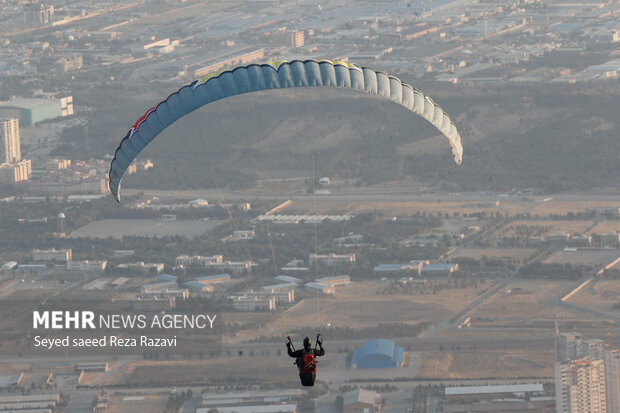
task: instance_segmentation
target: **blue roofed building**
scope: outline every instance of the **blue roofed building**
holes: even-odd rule
[[[213,284],[221,283],[225,282],[230,281],[231,277],[230,274],[219,274],[215,275],[203,276],[198,277],[193,280],[184,283],[184,285],[194,291],[205,292],[209,292],[214,290]]]
[[[459,267],[457,263],[432,263],[423,266],[421,270],[423,274],[448,274],[453,272],[458,271]]]
[[[335,294],[335,288],[333,285],[314,282],[309,282],[304,285],[306,289],[310,291],[315,293],[330,294]]]
[[[160,274],[155,277],[156,278],[165,281],[172,281],[176,282],[178,277],[173,275],[165,274]]]
[[[276,284],[264,286],[261,288],[265,291],[272,292],[287,290],[291,290],[297,287],[298,287],[298,285],[294,283],[279,283],[281,284]]]
[[[197,277],[194,281],[196,281],[203,284],[208,284],[225,282],[230,280],[231,278],[230,274],[219,274],[217,275],[213,275]]]
[[[5,116],[10,115],[20,118],[20,125],[32,125],[43,121],[57,118],[62,116],[61,100],[52,99],[32,98],[13,98],[12,100],[4,102],[0,102],[0,115]]]
[[[290,276],[282,275],[278,275],[280,276],[275,277],[276,280],[281,281],[285,283],[295,284],[302,283],[303,280],[302,279]]]
[[[390,274],[409,271],[410,267],[406,264],[379,264],[373,268],[373,272],[375,273]]]
[[[386,275],[409,274],[414,274],[419,275],[423,266],[429,264],[429,260],[412,260],[407,263],[398,263],[380,264],[376,265],[373,269],[373,273],[376,275]]]
[[[193,291],[202,292],[210,292],[214,291],[214,288],[212,284],[206,284],[196,281],[189,281],[184,283],[185,286]]]
[[[143,285],[140,290],[142,294],[155,291],[159,291],[160,290],[164,291],[167,289],[172,289],[177,288],[177,284],[176,281],[161,281],[163,282],[152,283]]]
[[[353,368],[385,368],[398,367],[402,365],[404,358],[404,351],[403,347],[396,346],[393,341],[385,339],[374,339],[366,342],[360,347],[354,350],[351,363]]]

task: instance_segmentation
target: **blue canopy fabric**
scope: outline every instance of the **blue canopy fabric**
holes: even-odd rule
[[[232,96],[264,90],[305,87],[330,87],[351,89],[383,97],[406,108],[430,122],[448,139],[456,163],[461,164],[463,151],[459,133],[447,114],[427,96],[412,86],[382,72],[367,68],[363,68],[344,62],[321,60],[294,60],[273,62],[240,66],[208,75],[183,87],[147,111],[134,125],[120,143],[111,162],[109,173],[109,188],[115,199],[120,203],[120,190],[123,174],[134,159],[160,132],[180,118],[197,109],[212,102]]]

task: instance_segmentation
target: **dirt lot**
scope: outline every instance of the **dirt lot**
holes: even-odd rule
[[[102,372],[101,373],[97,372],[98,373],[86,373],[83,375],[81,380],[79,384],[84,385],[93,385],[106,374]]]
[[[561,281],[517,280],[508,284],[503,291],[498,293],[474,310],[472,314],[472,319],[475,325],[476,318],[496,320],[525,320],[530,321],[552,319],[591,319],[592,315],[587,315],[575,310],[561,305],[557,301],[579,284],[579,282]]]
[[[511,259],[519,261],[526,259],[536,252],[537,250],[533,248],[460,248],[450,255],[451,258],[464,257],[471,258],[479,260],[483,257],[498,259]]]
[[[603,280],[601,281],[594,281],[589,284],[572,297],[571,296],[570,302],[577,304],[603,312],[613,314],[620,315],[620,308],[613,309],[612,307],[620,302],[620,280]]]
[[[279,324],[285,321],[289,325],[303,326],[322,325],[327,321],[334,325],[339,325],[355,328],[361,328],[375,326],[380,323],[394,323],[401,322],[406,323],[429,322],[435,324],[440,322],[461,309],[467,304],[475,299],[480,292],[486,288],[487,283],[481,282],[477,288],[470,287],[465,289],[442,290],[433,295],[416,295],[402,294],[382,295],[376,293],[389,285],[385,282],[366,282],[349,284],[333,297],[320,297],[317,304],[317,298],[308,298],[287,311],[284,319],[275,321]],[[277,330],[282,326],[276,326]]]
[[[615,221],[604,221],[597,224],[589,231],[589,235],[594,233],[599,234],[613,232],[620,232],[620,220]]]
[[[619,206],[617,202],[613,201],[554,201],[552,200],[547,202],[542,203],[531,210],[530,213],[533,216],[537,215],[542,216],[546,216],[550,214],[556,214],[565,215],[569,212],[583,212],[590,208],[596,207],[605,208],[618,208]]]
[[[215,3],[210,2],[206,3],[201,3],[184,7],[180,7],[172,10],[156,14],[148,14],[144,17],[137,19],[135,24],[130,24],[123,26],[123,32],[132,32],[134,29],[139,30],[155,30],[160,29],[163,23],[168,23],[171,21],[184,19],[198,15],[203,15],[213,13],[219,10],[225,9],[235,4],[235,2],[221,2]]]
[[[29,363],[19,363],[16,359],[16,361],[8,363],[4,363],[0,364],[0,376],[12,376],[20,372],[27,371],[30,367]]]
[[[582,265],[596,267],[602,267],[612,262],[620,256],[620,250],[579,250],[575,251],[571,250],[566,251],[558,251],[554,253],[543,262],[548,263],[566,264],[577,265]]]
[[[146,219],[108,219],[104,220],[96,221],[74,231],[70,235],[71,238],[89,237],[100,238],[104,238],[113,237],[121,240],[125,236],[145,236],[149,237],[178,236],[184,236],[190,238],[203,234],[211,229],[215,228],[220,222],[216,220],[202,221],[197,221],[190,219],[186,219],[174,221],[166,221]]]
[[[446,351],[430,351],[422,353],[421,362],[420,378],[484,378],[489,377],[489,372],[493,372],[493,377],[548,377],[553,376],[553,349],[547,350],[495,351],[458,351],[454,352]]]
[[[116,413],[133,413],[138,411],[141,412],[159,412],[165,409],[168,399],[168,395],[161,394],[163,395],[152,395],[144,396],[144,400],[123,400],[128,396],[122,395],[114,395],[109,398],[109,400],[107,412]]]
[[[230,358],[207,360],[168,361],[149,361],[137,362],[125,365],[115,374],[102,381],[101,385],[123,384],[134,385],[156,385],[160,382],[165,383],[188,384],[208,381],[214,383],[256,383],[257,377],[257,372],[261,372],[261,381],[268,382],[281,382],[295,377],[296,373],[288,358],[271,356],[252,356],[246,354],[235,358]]]
[[[321,214],[349,212],[353,214],[366,211],[380,210],[390,214],[405,216],[413,215],[418,212],[423,213],[431,213],[436,214],[438,213],[453,215],[456,211],[460,214],[465,213],[470,214],[484,212],[491,214],[498,212],[503,213],[516,214],[526,207],[527,203],[520,201],[511,201],[501,202],[499,206],[492,202],[436,201],[402,201],[395,199],[390,200],[388,195],[386,201],[339,201],[327,198],[323,199],[317,196],[316,209],[316,213]],[[288,209],[300,211],[314,211],[314,205],[313,201],[294,200]]]
[[[519,221],[511,222],[496,231],[494,236],[498,238],[503,237],[512,237],[517,235],[523,231],[520,227],[528,227],[532,232],[532,236],[542,236],[554,233],[565,232],[570,234],[577,233],[582,233],[593,223],[590,221],[578,221],[568,220],[564,221],[560,220],[521,220]],[[538,228],[541,230],[534,233]]]

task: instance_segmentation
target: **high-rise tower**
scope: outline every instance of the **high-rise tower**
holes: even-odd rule
[[[616,349],[614,350],[607,350],[605,356],[606,388],[607,386],[607,412],[615,412],[620,411],[620,349]]]
[[[20,135],[19,130],[19,119],[15,118],[0,118],[0,163],[11,163],[21,161]]]
[[[556,363],[556,409],[558,413],[608,413],[607,408],[605,377],[605,368],[603,360],[592,360],[585,358]]]

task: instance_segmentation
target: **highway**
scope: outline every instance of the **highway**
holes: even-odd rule
[[[202,198],[214,200],[249,200],[257,198],[262,199],[291,199],[299,201],[327,201],[331,202],[392,201],[456,201],[486,202],[507,201],[525,201],[538,205],[550,196],[544,195],[523,195],[485,191],[481,192],[459,192],[449,193],[432,191],[425,187],[415,186],[396,186],[392,187],[384,185],[369,187],[357,187],[341,189],[329,188],[329,193],[305,194],[294,193],[282,194],[259,191],[252,191],[242,192],[223,189],[169,190],[132,189],[123,188],[123,194],[127,196],[142,193],[146,196],[171,196],[181,199],[189,199]],[[550,201],[558,202],[599,201],[609,201],[620,202],[620,193],[568,193],[554,195]]]

